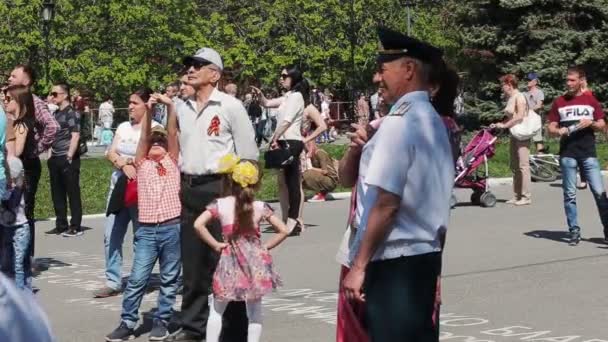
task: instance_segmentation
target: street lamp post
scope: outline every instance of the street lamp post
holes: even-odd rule
[[[43,24],[43,34],[45,42],[45,81],[48,82],[49,80],[49,65],[50,49],[49,36],[52,22],[54,18],[55,10],[55,4],[53,0],[45,0],[42,5],[41,16]]]
[[[407,32],[408,36],[411,36],[412,32],[412,7],[413,7],[419,4],[428,5],[433,6],[431,5],[436,5],[440,4],[443,0],[423,0],[425,1],[419,0],[400,0],[400,3],[406,8],[407,20]]]

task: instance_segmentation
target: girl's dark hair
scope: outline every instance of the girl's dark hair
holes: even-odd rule
[[[300,92],[304,99],[305,103],[305,108],[310,102],[310,89],[308,81],[303,77],[303,72],[296,66],[292,65],[290,66],[286,66],[282,68],[287,71],[288,78],[291,78],[291,91]]]
[[[142,87],[131,94],[134,95],[135,95],[141,98],[143,102],[147,103],[153,92],[150,88],[146,87]]]
[[[454,104],[455,100],[458,95],[458,87],[460,82],[460,78],[455,70],[444,63],[438,69],[439,73],[431,73],[437,75],[431,77],[431,84],[437,86],[439,89],[431,101],[433,106],[440,116],[455,117],[454,108]]]
[[[25,122],[33,124],[35,121],[35,108],[33,95],[28,87],[19,85],[10,86],[4,90],[5,95],[10,95],[17,103],[19,105],[20,113],[18,118],[16,118],[15,123],[20,122]]]
[[[248,186],[244,188],[239,184],[235,182],[232,182],[232,194],[235,198],[235,211],[234,234],[235,237],[246,235],[256,235],[256,228],[253,221],[254,209],[255,193],[259,187],[262,177],[261,169],[256,166],[259,174],[258,183]]]

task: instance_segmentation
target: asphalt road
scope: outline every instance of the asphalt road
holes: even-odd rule
[[[463,202],[452,213],[444,259],[442,323],[442,341],[594,341],[608,341],[608,297],[605,290],[608,284],[608,246],[601,242],[602,230],[591,194],[587,191],[579,196],[579,210],[584,241],[577,247],[569,247],[565,241],[565,221],[559,184],[534,184],[533,189],[533,205],[524,207],[514,207],[501,203],[491,210],[467,205],[470,192],[458,189],[457,196]],[[309,342],[334,341],[338,265],[333,258],[344,230],[348,200],[307,204],[305,211],[306,222],[309,226],[301,237],[289,239],[274,252],[276,265],[285,283],[281,290],[265,299],[263,342]],[[92,299],[91,292],[104,284],[103,237],[103,218],[84,220],[89,228],[82,237],[68,239],[56,236],[43,236],[42,231],[52,228],[52,221],[38,224],[37,256],[41,262],[50,266],[34,282],[40,289],[38,297],[49,316],[58,341],[101,341],[119,322],[121,298]],[[148,312],[155,307],[157,290],[145,296],[141,311],[144,324],[140,330],[143,335],[136,341],[147,341],[146,332],[149,328]],[[126,277],[130,270],[131,240],[130,235],[125,247],[126,262],[122,271]],[[493,189],[500,199],[508,199],[511,193],[506,185]]]

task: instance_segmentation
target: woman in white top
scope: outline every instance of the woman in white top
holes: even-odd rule
[[[111,177],[110,187],[108,195],[108,203],[118,179],[124,175],[129,179],[136,179],[136,170],[133,164],[141,132],[141,122],[147,110],[146,104],[153,92],[147,88],[142,88],[129,96],[129,120],[120,124],[117,129],[111,145],[105,155],[114,167]],[[136,205],[128,208],[123,208],[118,212],[107,216],[104,239],[106,264],[106,286],[93,294],[97,298],[103,298],[118,295],[122,290],[122,245],[130,221],[136,229],[138,214]],[[160,125],[153,121],[152,127]]]
[[[506,202],[518,206],[531,204],[530,184],[531,180],[529,158],[530,148],[529,150],[530,140],[519,140],[511,135],[510,148],[510,164],[513,175],[513,183],[514,197]],[[502,89],[508,100],[504,112],[508,118],[503,122],[493,125],[500,129],[509,129],[523,121],[528,111],[527,102],[524,95],[517,89],[518,81],[514,75],[509,74],[500,78]]]
[[[302,225],[298,221],[302,196],[300,188],[301,184],[300,155],[304,147],[301,130],[306,103],[309,99],[309,89],[308,82],[304,79],[301,71],[295,67],[285,67],[281,73],[280,84],[287,92],[283,98],[268,100],[258,88],[252,87],[260,99],[260,105],[269,108],[278,107],[277,127],[271,141],[270,148],[275,149],[281,147],[289,146],[289,150],[294,158],[292,163],[284,167],[278,174],[278,181],[280,192],[285,193],[285,187],[287,196],[280,196],[281,207],[283,214],[288,213],[286,222],[291,235],[299,235],[302,229]]]

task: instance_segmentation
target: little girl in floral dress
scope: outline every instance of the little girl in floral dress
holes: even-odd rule
[[[287,228],[283,222],[273,215],[273,211],[265,202],[255,201],[254,194],[259,182],[259,169],[252,163],[247,161],[241,162],[233,154],[220,159],[220,172],[229,174],[230,180],[231,196],[218,199],[209,205],[206,210],[196,220],[194,226],[200,237],[221,255],[213,279],[213,298],[210,302],[210,311],[206,331],[206,342],[218,342],[222,327],[222,315],[230,301],[246,301],[248,321],[248,342],[256,342],[260,340],[262,328],[262,297],[282,284],[279,277],[273,269],[272,258],[268,251],[282,242],[288,235]],[[263,219],[272,225],[277,234],[266,243],[262,243],[259,225]],[[206,226],[213,218],[219,220],[222,227],[223,242],[216,241]]]

